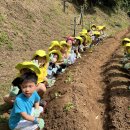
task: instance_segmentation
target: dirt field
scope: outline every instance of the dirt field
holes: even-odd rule
[[[119,62],[122,55],[121,48],[119,47],[120,43],[120,38],[128,32],[126,31],[118,33],[119,34],[113,38],[110,38],[101,45],[96,47],[93,53],[89,54],[84,53],[82,59],[78,60],[74,66],[69,67],[66,73],[59,77],[54,87],[48,90],[46,97],[50,102],[49,102],[45,116],[46,128],[48,130],[108,130],[112,129],[117,130],[126,130],[130,129],[129,124],[129,119],[130,117],[128,108],[129,102],[128,100],[129,96],[129,92],[127,88],[129,84],[129,74],[124,71],[121,66]]]

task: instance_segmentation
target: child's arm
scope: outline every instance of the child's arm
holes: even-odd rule
[[[40,107],[39,102],[36,102],[34,105],[35,109],[39,109],[39,105]]]
[[[35,118],[35,117],[32,116],[27,114],[26,112],[22,112],[20,113],[22,117],[22,118],[29,121],[34,122]]]

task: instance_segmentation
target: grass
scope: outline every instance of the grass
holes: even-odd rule
[[[13,45],[11,40],[6,32],[0,32],[0,46],[6,44],[7,44],[8,48],[12,50],[13,49]]]
[[[0,12],[0,23],[2,23],[5,19],[4,14],[3,16]]]

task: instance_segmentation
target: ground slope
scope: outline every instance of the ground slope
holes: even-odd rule
[[[109,95],[110,91],[109,90],[107,94],[107,88],[108,86],[103,81],[104,77],[105,76],[101,74],[105,71],[103,67],[108,61],[111,57],[111,55],[115,53],[115,51],[119,46],[119,39],[128,31],[122,31],[115,37],[107,40],[101,45],[97,47],[96,48],[94,52],[90,54],[86,54],[86,52],[83,56],[82,59],[78,60],[76,65],[69,67],[65,75],[59,77],[55,85],[55,86],[48,90],[47,95],[47,99],[49,95],[49,99],[50,101],[47,108],[47,114],[45,114],[45,118],[46,126],[47,130],[107,130],[111,128],[110,125],[108,106]],[[123,118],[123,115],[119,115]],[[116,121],[117,125],[119,124]]]

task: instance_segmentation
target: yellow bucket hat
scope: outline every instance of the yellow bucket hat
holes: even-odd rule
[[[94,28],[96,29],[98,27],[94,24],[92,24],[91,27],[91,29]]]
[[[94,31],[93,34],[99,36],[100,36],[100,32],[98,31]]]
[[[124,46],[128,43],[130,43],[130,39],[129,38],[125,38],[123,39],[121,44],[123,45],[121,46]]]
[[[106,29],[106,27],[104,26],[97,26],[97,30],[101,31],[102,30]]]
[[[37,74],[41,73],[40,72],[39,66],[33,62],[31,61],[23,61],[25,62],[18,63],[15,67],[16,69],[20,71],[22,69],[27,68],[31,70]]]
[[[51,47],[50,45],[49,50],[56,46],[57,46],[61,47],[59,42],[57,41],[52,41],[51,43]]]
[[[70,49],[70,45],[65,42],[67,41],[60,41],[60,44],[61,46],[66,45],[68,49],[69,47]]]
[[[45,56],[47,60],[47,63],[49,61],[49,57],[47,53],[43,50],[37,50],[34,55],[33,58],[33,60],[36,56],[43,57]]]
[[[129,38],[125,38],[121,41],[124,42],[130,42],[130,39]]]
[[[51,46],[54,44],[59,44],[59,42],[57,41],[53,41],[50,43],[50,47]]]
[[[130,47],[130,43],[127,43],[123,46],[127,47]]]
[[[78,36],[74,38],[81,41],[79,42],[82,44],[83,43],[83,39],[79,36]]]
[[[62,58],[62,55],[60,51],[56,50],[53,50],[49,52],[49,56],[52,54],[57,54],[59,58],[58,59],[59,62]]]

